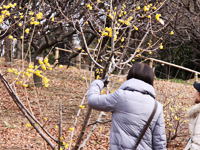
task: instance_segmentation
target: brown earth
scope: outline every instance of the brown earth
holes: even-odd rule
[[[80,104],[84,95],[87,91],[88,87],[85,81],[86,78],[90,84],[90,73],[87,71],[79,70],[74,67],[67,68],[65,66],[61,69],[57,67],[51,71],[47,71],[43,74],[50,79],[48,88],[34,88],[32,78],[30,78],[29,85],[26,89],[21,85],[16,85],[16,92],[19,98],[24,104],[56,139],[58,136],[58,129],[54,126],[58,126],[59,122],[59,104],[62,104],[63,114],[62,118],[63,120],[63,127],[62,131],[64,140],[68,142],[70,138],[70,133],[69,128],[73,126]],[[39,150],[50,149],[36,131],[31,127],[27,127],[28,121],[23,115],[11,98],[2,83],[0,83],[0,149],[4,150]],[[183,106],[187,107],[193,103],[192,101],[194,90],[191,84],[176,83],[162,80],[156,80],[154,85],[156,92],[157,100],[166,105],[168,100],[173,98],[175,104],[179,103]],[[84,147],[84,149],[91,150],[97,150],[95,149],[104,150],[109,149],[109,135],[110,123],[98,124],[90,139]],[[0,63],[0,70],[9,82],[11,84],[17,76],[12,73],[7,72],[7,68],[17,68],[18,64],[13,65],[4,63],[2,60]],[[77,118],[78,122],[74,132],[74,136],[72,142],[73,147],[81,129],[82,124],[87,110],[87,102],[85,99],[84,104],[85,108],[81,110],[81,115]],[[169,149],[182,149],[188,137],[189,136],[182,138],[186,140],[172,145]],[[117,81],[113,89],[114,91],[125,81],[125,77],[121,77]],[[91,118],[90,123],[94,122],[100,112],[94,110]],[[111,113],[107,113],[102,117],[102,121],[111,120]],[[6,126],[5,122],[6,122],[11,126]],[[114,81],[114,77],[112,77],[112,81]],[[88,131],[92,127],[88,127]],[[188,132],[186,127],[185,131]],[[94,80],[93,76],[91,79]],[[27,64],[25,64],[26,68]]]

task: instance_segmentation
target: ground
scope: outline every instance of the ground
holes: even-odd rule
[[[62,121],[62,129],[63,137],[66,142],[70,142],[70,132],[69,128],[72,127],[76,118],[78,122],[74,131],[74,136],[72,142],[73,147],[81,129],[82,124],[88,107],[86,99],[83,104],[85,108],[81,110],[80,117],[76,117],[79,107],[84,96],[88,89],[90,79],[94,80],[89,71],[79,70],[74,67],[69,67],[68,69],[65,67],[61,68],[57,67],[51,71],[49,70],[44,73],[50,80],[48,88],[36,88],[33,84],[32,78],[30,78],[29,86],[26,88],[21,85],[16,85],[16,93],[20,99],[29,110],[44,126],[53,137],[58,138],[59,110],[59,104],[62,104],[62,114],[63,112]],[[3,84],[0,81],[0,149],[13,150],[35,150],[35,149],[39,150],[50,149],[50,148],[35,130],[33,127],[27,127],[28,121],[23,115],[11,98]],[[191,84],[174,83],[169,81],[159,80],[156,79],[154,85],[156,92],[157,100],[163,104],[167,104],[169,98],[176,100],[176,102],[184,106],[192,105],[193,101],[192,102],[194,90]],[[110,122],[103,124],[98,124],[96,128],[84,148],[88,150],[105,149],[103,150],[109,149],[109,136]],[[0,70],[4,75],[10,84],[15,80],[16,75],[7,72],[7,68],[17,68],[17,64],[5,64],[2,60],[0,63]],[[188,136],[181,139],[177,138],[178,144],[169,143],[172,145],[167,149],[182,149],[184,146],[188,137]],[[125,80],[125,76],[123,76],[115,80],[116,82],[115,86],[111,90],[115,91]],[[90,123],[94,122],[100,112],[94,110],[90,119]],[[102,121],[111,120],[111,113],[105,113],[101,119]],[[93,126],[89,126],[87,130],[88,131]],[[114,82],[114,74],[111,81]],[[184,132],[188,133],[187,127]],[[28,67],[26,63],[24,67]]]

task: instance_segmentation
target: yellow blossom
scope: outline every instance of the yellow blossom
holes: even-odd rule
[[[144,6],[144,11],[149,11],[149,8],[146,6]]]
[[[51,21],[54,21],[54,17],[53,18],[52,16]]]
[[[149,54],[152,54],[151,50],[150,52],[149,50]]]
[[[36,14],[37,19],[41,19],[43,15],[40,11],[38,14]]]
[[[23,39],[23,36],[19,37],[22,39]]]
[[[112,20],[113,18],[113,17],[110,13],[109,16]]]
[[[44,118],[45,121],[47,121],[47,118]]]
[[[137,6],[137,10],[140,10],[140,6]]]
[[[161,14],[156,14],[155,18],[159,21],[161,16]]]
[[[139,29],[134,25],[133,26],[135,30],[137,30]]]
[[[43,62],[39,59],[38,61],[41,66],[43,63]]]
[[[45,87],[49,87],[49,84],[45,84]]]
[[[9,67],[8,72],[12,72],[12,71]]]
[[[124,40],[124,38],[122,38],[121,41],[122,43]]]
[[[170,34],[173,35],[174,33],[172,30]]]
[[[102,36],[106,35],[104,36],[108,36],[108,33],[107,32],[103,32],[102,35]]]
[[[79,105],[80,108],[83,109],[86,107],[83,105]]]
[[[71,126],[69,130],[72,131],[75,129],[72,127]]]
[[[68,143],[63,147],[68,148],[69,146],[69,144]]]
[[[56,124],[55,128],[57,129],[58,127]]]
[[[17,24],[20,26],[22,26],[22,23]]]
[[[13,39],[13,36],[11,35],[7,38],[12,39]]]
[[[34,21],[34,17],[31,17],[31,21]]]
[[[28,85],[27,84],[23,84],[24,87],[28,87]]]
[[[132,59],[132,62],[136,61],[134,60],[136,59]]]
[[[31,69],[35,67],[31,64],[29,64],[29,69]]]
[[[28,34],[30,29],[28,28],[24,31]]]
[[[26,124],[27,127],[31,127],[31,124]]]
[[[63,66],[64,65],[59,65],[59,68],[62,68]]]

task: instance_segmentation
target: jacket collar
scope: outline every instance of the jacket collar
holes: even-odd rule
[[[131,79],[130,79],[126,81],[121,85],[119,89],[134,91],[135,90],[139,91],[143,93],[147,92],[154,96],[155,98],[155,91],[153,86],[141,80],[140,80],[133,78]]]
[[[188,112],[189,119],[190,118],[195,118],[200,112],[200,104],[196,104],[192,106],[191,107]]]

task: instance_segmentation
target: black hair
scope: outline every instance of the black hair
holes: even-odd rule
[[[128,73],[127,80],[128,80],[132,78],[138,79],[143,81],[153,86],[154,77],[154,73],[151,67],[146,64],[142,63],[137,63],[133,65],[130,69]]]

